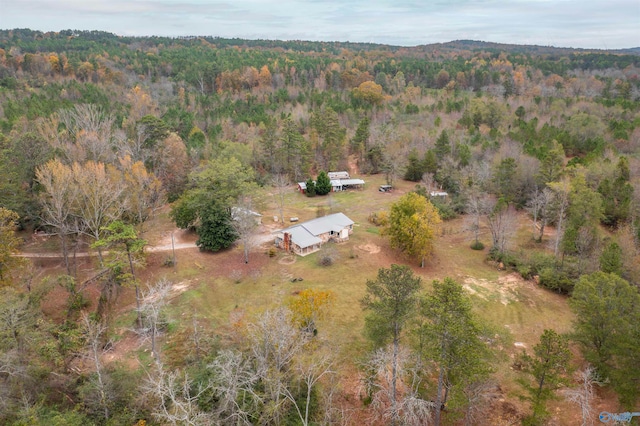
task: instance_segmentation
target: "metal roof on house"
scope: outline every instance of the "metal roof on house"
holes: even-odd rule
[[[318,237],[311,234],[305,227],[301,225],[297,225],[289,228],[284,231],[291,235],[291,241],[295,244],[302,248],[309,247],[313,245],[322,243],[322,239]]]
[[[289,227],[279,232],[284,233],[289,233],[291,236],[291,241],[302,248],[305,248],[322,242],[318,235],[330,232],[339,232],[343,229],[354,224],[354,222],[341,212],[334,214],[318,218]]]
[[[311,234],[316,236],[336,229],[340,230],[355,223],[341,212],[334,214],[314,219],[300,224],[300,225],[305,227]]]

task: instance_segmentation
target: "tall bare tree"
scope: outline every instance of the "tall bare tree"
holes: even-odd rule
[[[71,109],[59,111],[60,122],[64,124],[66,129],[66,136],[64,144],[64,153],[69,161],[83,162],[88,160],[98,162],[112,162],[114,158],[114,129],[115,117],[95,104],[81,104],[75,106]]]
[[[298,399],[292,391],[290,387],[283,387],[284,397],[288,399],[293,405],[303,426],[308,426],[310,421],[310,406],[312,398],[312,392],[314,388],[323,377],[332,375],[336,373],[332,369],[334,362],[332,355],[328,351],[315,356],[309,355],[305,357],[298,358],[295,369],[299,379],[303,388],[304,404],[298,403]]]
[[[545,228],[551,218],[551,204],[553,200],[553,192],[549,188],[545,188],[542,190],[537,189],[532,195],[527,205],[527,209],[532,216],[532,231],[533,237],[536,241],[541,242],[543,237]]]
[[[252,364],[251,359],[239,352],[223,349],[208,367],[212,372],[213,378],[211,383],[212,389],[218,400],[215,412],[219,420],[224,424],[251,424],[251,415],[257,411],[258,405],[262,403],[262,399],[256,391],[256,387],[260,379]]]
[[[95,371],[90,380],[90,384],[93,391],[85,396],[86,402],[93,404],[100,409],[105,420],[108,420],[110,416],[110,404],[112,399],[112,395],[109,390],[109,378],[107,375],[101,359],[103,353],[104,341],[104,335],[107,330],[105,323],[92,321],[86,313],[82,317],[82,321],[85,343],[87,351],[86,357],[90,360]]]
[[[248,329],[251,346],[251,354],[256,366],[256,372],[264,385],[263,416],[261,422],[273,424],[277,424],[282,421],[283,417],[287,410],[289,400],[283,396],[285,392],[284,388],[288,385],[293,373],[293,363],[295,356],[301,353],[309,338],[308,333],[304,333],[292,324],[290,312],[282,308],[277,310],[265,312],[255,323],[250,324]]]
[[[565,223],[569,206],[571,187],[571,183],[568,176],[557,182],[552,182],[548,184],[554,195],[553,208],[556,213],[556,237],[554,243],[554,254],[557,258],[560,250],[560,246],[564,233]]]
[[[564,395],[567,400],[579,407],[582,417],[582,426],[591,426],[594,424],[593,419],[593,400],[595,396],[594,385],[602,386],[603,382],[598,379],[595,369],[589,366],[584,369],[577,372],[576,375],[578,382],[578,387],[566,390]]]
[[[168,301],[168,296],[173,284],[164,277],[153,285],[149,286],[147,290],[142,292],[140,308],[143,326],[140,332],[149,337],[151,341],[151,351],[152,355],[156,360],[160,358],[157,350],[157,344],[156,339],[166,322],[163,316],[163,311]]]
[[[516,230],[517,224],[517,220],[512,207],[502,200],[491,201],[489,205],[492,208],[488,209],[487,217],[487,221],[492,238],[492,247],[500,253],[503,253],[507,250],[509,241]]]
[[[278,174],[273,176],[272,180],[272,184],[274,188],[274,197],[278,210],[280,223],[284,226],[284,211],[286,199],[286,195],[289,191],[289,180],[285,174]]]
[[[148,377],[141,389],[150,401],[151,415],[162,424],[167,424],[177,426],[202,426],[215,424],[213,415],[202,410],[198,402],[202,396],[211,393],[211,384],[207,382],[199,384],[194,383],[187,373],[179,370],[168,371],[159,361],[155,366],[155,371],[148,373]]]
[[[236,232],[243,246],[244,260],[245,263],[249,263],[249,253],[253,247],[257,244],[256,231],[258,227],[258,220],[259,216],[253,210],[253,203],[251,198],[247,196],[241,197],[241,198],[236,206],[232,207],[231,211],[232,225]]]
[[[372,355],[365,365],[370,374],[365,383],[373,399],[371,405],[375,411],[378,419],[391,423],[398,422],[403,425],[418,426],[430,423],[435,403],[422,399],[419,395],[419,390],[421,386],[421,380],[419,372],[424,366],[414,360],[407,348],[401,346],[397,352],[390,345],[383,348],[378,348]],[[404,385],[404,391],[400,393],[394,392],[394,375],[390,369],[392,364],[396,365],[395,374]],[[396,404],[392,403],[395,397],[397,399]]]

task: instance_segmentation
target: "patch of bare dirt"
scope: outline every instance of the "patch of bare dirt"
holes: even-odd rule
[[[471,277],[466,277],[463,282],[463,287],[468,292],[486,300],[499,300],[504,306],[510,303],[519,301],[519,298],[517,289],[527,282],[516,273],[512,273],[501,277],[496,281],[492,281],[484,279],[479,279]]]
[[[356,246],[357,249],[364,251],[370,254],[375,254],[380,252],[381,250],[380,246],[379,246],[375,244],[369,243],[362,245]]]
[[[296,262],[296,256],[294,255],[287,255],[278,260],[278,263],[284,265],[288,265],[292,264]]]
[[[107,364],[116,362],[124,365],[132,370],[138,368],[138,362],[136,358],[132,356],[141,346],[145,341],[131,331],[127,331],[119,341],[115,342],[111,348],[103,354],[102,358],[104,363]]]

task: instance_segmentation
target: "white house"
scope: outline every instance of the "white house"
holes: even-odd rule
[[[275,232],[275,245],[287,251],[303,256],[319,250],[323,244],[329,241],[338,242],[342,242],[348,240],[350,235],[353,231],[353,226],[354,222],[342,213],[337,213],[294,225],[288,228]]]

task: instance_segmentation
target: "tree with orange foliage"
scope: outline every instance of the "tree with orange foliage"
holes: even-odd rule
[[[269,69],[265,64],[260,70],[258,77],[259,85],[261,88],[265,88],[266,89],[271,88],[272,82],[272,77],[271,73]]]

